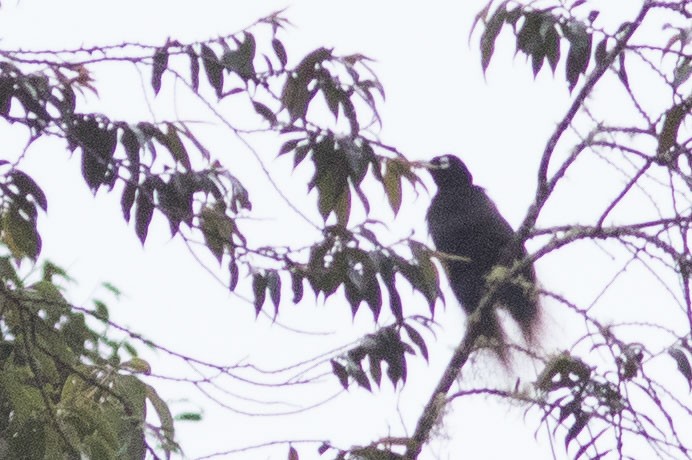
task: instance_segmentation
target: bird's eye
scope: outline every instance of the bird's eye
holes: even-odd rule
[[[450,161],[448,156],[443,156],[439,158],[439,165],[438,165],[440,169],[445,169],[449,168],[450,164]]]

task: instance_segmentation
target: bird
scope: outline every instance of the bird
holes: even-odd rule
[[[451,289],[468,315],[477,310],[489,287],[488,278],[496,265],[510,267],[518,260],[524,264],[517,275],[497,286],[490,307],[482,309],[476,332],[498,342],[495,348],[501,359],[506,360],[505,334],[497,315],[497,306],[504,307],[518,325],[528,345],[534,342],[540,315],[539,304],[536,292],[536,276],[533,264],[527,261],[527,252],[522,242],[517,242],[515,232],[482,187],[474,185],[472,175],[462,159],[450,154],[434,157],[426,166],[437,187],[426,216],[429,231],[436,250],[441,253],[441,260],[447,274]]]

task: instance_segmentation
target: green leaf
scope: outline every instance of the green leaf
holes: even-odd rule
[[[386,163],[386,170],[383,179],[385,191],[389,204],[395,215],[397,215],[401,205],[402,199],[402,195],[401,172],[399,163],[395,160],[388,160]]]
[[[13,203],[7,211],[0,216],[2,221],[2,241],[8,248],[12,254],[17,259],[27,257],[35,261],[40,253],[42,243],[41,238],[36,227],[36,222],[22,215]]]
[[[178,421],[188,421],[197,422],[202,420],[202,415],[201,413],[191,412],[185,412],[179,414],[175,416],[175,420]]]
[[[177,128],[171,123],[167,123],[166,141],[165,145],[171,153],[174,160],[182,165],[186,170],[190,171],[192,168],[187,151],[178,134]]]
[[[232,236],[234,228],[233,220],[224,213],[213,207],[207,206],[200,211],[200,228],[203,234],[205,240],[205,244],[220,263],[224,253],[224,249],[232,243]]]

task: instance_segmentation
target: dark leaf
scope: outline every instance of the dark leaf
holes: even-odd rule
[[[167,123],[167,131],[165,137],[166,141],[165,144],[175,161],[179,163],[188,171],[192,169],[188,153],[178,134],[177,128],[171,123]]]
[[[573,425],[569,428],[567,434],[565,438],[565,447],[567,448],[570,442],[576,438],[586,426],[590,420],[590,416],[584,412],[575,415],[575,421]]]
[[[371,392],[372,392],[372,388],[369,380],[360,363],[356,363],[353,367],[349,368],[349,375],[351,375],[359,386]]]
[[[14,91],[14,86],[15,82],[13,78],[2,76],[0,79],[0,113],[3,117],[7,117],[9,115],[11,107],[11,102]]]
[[[423,338],[413,327],[405,323],[403,326],[411,340],[419,349],[423,357],[424,357],[427,362],[429,358],[427,347]]]
[[[144,244],[147,236],[149,225],[151,221],[154,209],[153,196],[153,188],[151,182],[147,179],[138,190],[136,202],[135,231],[142,244]]]
[[[295,149],[297,146],[302,140],[303,139],[293,139],[284,143],[281,147],[277,156],[280,156],[285,154]]]
[[[570,46],[566,63],[566,77],[568,82],[570,93],[576,85],[580,75],[585,73],[588,66],[591,53],[592,36],[588,32],[582,24],[576,23],[572,23],[565,28],[565,37],[569,40]]]
[[[291,273],[292,284],[293,298],[293,302],[296,303],[300,302],[302,298],[304,293],[303,282],[303,275],[297,270],[292,270]]]
[[[382,371],[381,368],[381,359],[378,358],[371,354],[369,356],[369,368],[370,374],[373,380],[377,384],[378,388],[381,384]]]
[[[397,321],[397,323],[403,322],[403,316],[401,300],[395,285],[395,276],[390,265],[386,264],[381,269],[380,275],[381,274],[384,284],[388,291],[390,300],[390,309]]]
[[[280,304],[281,286],[281,280],[279,275],[276,270],[270,270],[266,275],[267,283],[271,301],[275,308],[275,315],[278,314],[279,304]]]
[[[253,35],[245,32],[243,42],[239,42],[237,50],[229,50],[224,53],[222,59],[223,66],[231,72],[235,73],[246,81],[255,77],[254,59],[256,50],[256,43]]]
[[[348,373],[345,367],[336,361],[332,359],[331,361],[332,371],[334,375],[338,378],[341,384],[344,389],[348,389]]]
[[[151,83],[155,93],[157,95],[161,87],[162,76],[167,67],[169,55],[168,52],[168,47],[164,46],[156,49],[153,58],[153,65]]]
[[[287,62],[287,54],[285,49],[281,41],[276,38],[272,39],[272,46],[275,53],[281,64],[282,70],[286,66]]]
[[[36,203],[45,211],[47,211],[47,199],[45,194],[35,181],[30,176],[18,169],[13,169],[7,174],[10,180],[17,188],[20,195],[27,196],[31,196]]]
[[[485,29],[482,34],[480,39],[481,55],[481,60],[483,72],[485,72],[490,62],[494,51],[495,41],[500,32],[506,18],[507,11],[506,6],[507,2],[506,1],[500,4],[486,24]]]
[[[308,86],[312,79],[312,75],[299,74],[299,76],[289,76],[282,91],[281,100],[283,105],[288,111],[291,121],[304,120],[306,116],[310,102],[316,93],[315,89],[309,91]]]
[[[276,116],[270,108],[263,104],[259,102],[253,101],[253,106],[256,112],[268,121],[272,126],[276,124],[277,121]]]
[[[200,69],[199,60],[197,55],[192,46],[186,47],[186,52],[190,60],[190,67],[191,85],[194,91],[197,92],[199,87],[199,73]]]
[[[330,449],[330,445],[325,442],[326,443],[321,444],[318,449],[318,454],[321,455],[323,454]]]
[[[201,55],[206,74],[210,84],[215,90],[218,98],[221,98],[223,94],[223,67],[215,53],[209,46],[202,44],[201,47]]]
[[[668,351],[669,355],[676,361],[677,367],[679,371],[687,380],[688,384],[692,386],[692,367],[689,360],[687,356],[682,349],[678,348],[670,348]]]
[[[254,296],[254,303],[256,315],[259,315],[265,300],[267,284],[268,280],[264,275],[260,273],[253,274],[253,279],[252,284]]]
[[[298,65],[295,70],[300,76],[310,74],[314,72],[316,65],[320,64],[325,61],[331,59],[332,55],[332,50],[322,47],[314,50],[304,57],[302,61]]]
[[[101,126],[98,120],[94,117],[76,118],[73,125],[69,130],[68,136],[71,143],[75,144],[82,149],[82,174],[89,188],[94,192],[103,184],[111,186],[116,177],[111,161],[117,145],[117,129],[113,127]]]
[[[291,446],[289,447],[288,460],[299,460],[299,456],[297,450],[293,447]]]
[[[554,24],[547,29],[545,34],[544,41],[544,47],[545,55],[547,58],[551,68],[554,73],[560,58],[560,37],[556,29]]]
[[[679,129],[686,116],[690,115],[690,111],[692,108],[692,95],[686,100],[673,106],[666,112],[662,128],[658,138],[657,156],[659,157],[665,154],[675,145],[677,138]]]
[[[121,208],[126,222],[130,222],[131,209],[134,203],[137,189],[137,185],[133,184],[132,182],[128,181],[125,185],[121,198]]]
[[[238,266],[234,258],[231,258],[229,265],[229,273],[230,277],[229,282],[229,290],[234,291],[237,285],[239,278],[239,273]]]

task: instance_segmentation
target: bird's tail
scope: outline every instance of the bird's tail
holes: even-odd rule
[[[509,354],[506,336],[498,317],[496,308],[485,308],[481,311],[478,311],[469,317],[469,333],[474,335],[474,341],[482,336],[485,338],[477,343],[493,352],[505,367],[509,367]]]

